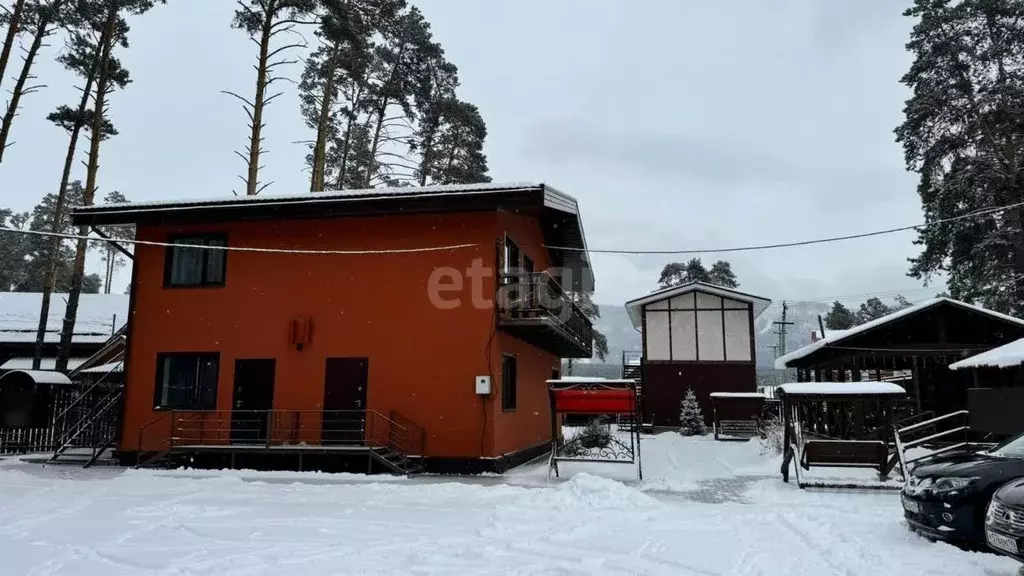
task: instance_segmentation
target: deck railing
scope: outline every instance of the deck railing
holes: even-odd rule
[[[515,271],[501,274],[498,302],[499,312],[511,318],[549,318],[557,321],[568,334],[580,345],[591,346],[593,338],[593,329],[592,322],[553,276],[546,271],[536,272]]]
[[[187,411],[171,410],[161,415],[142,428],[139,435],[139,451],[158,452],[191,446],[237,446],[273,448],[286,447],[329,447],[360,446],[385,448],[408,455],[422,455],[425,450],[426,435],[423,428],[395,412],[389,417],[373,410],[336,410],[332,411],[290,410],[225,410]]]

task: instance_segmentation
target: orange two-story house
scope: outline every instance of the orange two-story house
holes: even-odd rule
[[[362,190],[333,193],[107,205],[75,209],[75,226],[136,225],[125,372],[124,404],[118,453],[124,462],[167,462],[178,456],[219,465],[329,469],[358,455],[373,468],[397,472],[502,470],[546,451],[551,432],[546,380],[559,373],[560,359],[591,357],[592,325],[565,292],[592,288],[593,278],[576,200],[544,184],[478,185]]]

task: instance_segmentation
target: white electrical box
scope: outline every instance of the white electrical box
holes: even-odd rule
[[[490,376],[484,376],[477,376],[475,380],[475,393],[478,395],[491,395],[491,380]]]

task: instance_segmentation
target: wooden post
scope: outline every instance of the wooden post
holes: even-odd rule
[[[846,367],[845,363],[841,364],[837,371],[838,372],[837,376],[838,376],[837,382],[846,382]]]
[[[781,400],[781,405],[783,414],[784,436],[784,456],[781,469],[784,482],[788,484],[789,474],[789,465],[793,457],[791,446],[791,418],[789,401],[783,392]]]
[[[921,390],[920,383],[920,378],[918,366],[918,357],[914,356],[912,359],[912,368],[911,366],[912,376],[913,392],[915,400],[916,410],[916,414],[920,414],[922,410]]]
[[[851,380],[854,382],[862,382],[862,376],[858,359],[855,358],[851,370]]]

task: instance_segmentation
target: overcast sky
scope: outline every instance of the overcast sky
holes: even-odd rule
[[[451,60],[460,68],[461,97],[478,105],[490,129],[486,148],[494,181],[544,181],[578,198],[591,249],[697,249],[780,242],[860,232],[921,222],[914,175],[904,172],[902,152],[893,137],[908,90],[898,82],[911,60],[904,47],[912,23],[900,14],[908,0],[804,0],[708,2],[669,0],[413,0],[424,12]],[[218,91],[252,92],[255,50],[244,34],[229,27],[234,4],[229,0],[174,0],[131,22],[131,48],[120,55],[135,81],[113,97],[110,114],[121,134],[103,144],[100,194],[117,189],[133,200],[230,195],[241,187],[242,162],[232,153],[247,140],[246,118],[236,101]],[[723,255],[732,262],[743,289],[777,301],[905,291],[916,300],[935,292],[906,277],[906,259],[916,254],[913,232],[837,244]],[[37,74],[49,88],[27,97],[12,139],[16,142],[0,167],[0,195],[16,208],[27,209],[58,183],[66,140],[64,132],[48,124],[44,116],[58,104],[74,99],[73,78],[52,62],[57,42],[44,55]],[[301,141],[311,138],[299,115],[295,89],[269,107],[264,179],[275,181],[267,193],[302,193],[309,188]],[[650,291],[668,257],[593,255],[598,303],[619,303]]]

